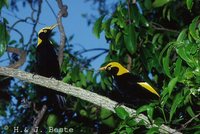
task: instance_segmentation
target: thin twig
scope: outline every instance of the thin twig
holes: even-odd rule
[[[184,124],[182,126],[179,130],[178,128],[178,131],[182,131],[183,129],[187,127],[187,125],[191,123],[193,120],[199,116],[200,116],[200,113],[199,113],[193,117]]]
[[[41,121],[44,115],[47,110],[47,106],[45,105],[44,104],[41,110],[38,114],[34,122],[30,132],[28,133],[30,134],[34,134],[36,129]]]
[[[38,23],[41,12],[42,0],[39,0],[38,3],[38,9],[36,19],[33,19],[32,17],[34,24],[32,30],[32,32],[29,39],[28,44],[27,42],[27,47],[29,47],[31,45],[33,37],[34,37],[34,34],[36,30],[35,30]],[[33,10],[33,12],[34,12],[34,11]],[[25,48],[25,50],[26,50],[26,49]]]
[[[57,16],[55,12],[52,7],[48,1],[49,0],[45,0],[47,4],[52,12],[55,18],[57,18]]]
[[[151,24],[151,25],[155,30],[164,31],[176,33],[178,34],[179,32],[177,30],[171,29],[166,28],[159,24],[154,22],[149,23]]]
[[[109,49],[101,48],[94,48],[90,49],[84,49],[79,51],[78,54],[78,55],[81,54],[88,52],[95,51],[102,51],[109,52]]]

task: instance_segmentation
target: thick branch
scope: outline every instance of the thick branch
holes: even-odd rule
[[[85,90],[81,88],[75,87],[57,80],[44,77],[43,76],[35,75],[16,69],[8,68],[4,67],[0,67],[0,75],[8,76],[13,77],[32,83],[42,86],[61,92],[65,93],[89,102],[101,107],[105,108],[111,111],[115,112],[114,108],[115,108],[118,103],[109,99],[109,98],[104,97],[92,92]],[[140,115],[136,115],[136,111],[135,110],[122,105],[123,108],[128,112],[129,112],[130,116],[134,116],[135,117],[135,121],[138,122],[142,120],[145,122],[146,126],[150,128],[153,127],[159,127],[156,125],[151,125],[148,119],[145,115],[141,114]],[[175,131],[177,130],[172,129],[167,126],[163,125],[161,125],[159,129],[160,132],[163,133],[167,133],[180,134],[180,132]]]

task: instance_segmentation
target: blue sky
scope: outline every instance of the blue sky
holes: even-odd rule
[[[67,0],[62,2],[68,6],[68,15],[67,17],[62,19],[62,20],[65,30],[67,37],[74,35],[74,37],[71,43],[74,45],[75,50],[82,50],[81,46],[82,46],[87,49],[94,48],[108,48],[109,46],[106,42],[105,38],[102,35],[100,39],[96,38],[92,32],[92,25],[88,27],[86,19],[82,17],[83,12],[84,13],[91,13],[95,14],[98,19],[99,16],[97,12],[98,11],[92,10],[91,5],[92,4],[87,2],[87,3],[82,0],[76,1],[78,0]],[[26,5],[25,9],[22,5],[22,2],[19,1],[18,4],[19,12],[15,12],[14,15],[10,9],[8,9],[4,8],[2,13],[1,15],[7,19],[9,23],[9,25],[11,25],[17,20],[18,20],[15,16],[22,18],[22,19],[27,17],[30,16],[31,12],[29,5]],[[45,26],[51,25],[56,23],[56,19],[46,2],[46,0],[43,0],[42,9],[40,18],[39,22],[42,23],[37,25],[36,30],[38,31]],[[25,23],[21,22],[23,23],[18,23],[15,28],[19,29],[23,34],[25,39],[25,43],[27,43],[31,33],[32,27],[32,25]],[[100,65],[104,62],[105,54],[93,62],[92,63],[92,67],[96,69],[100,67]],[[56,2],[57,1],[49,1],[49,2],[56,14],[59,12],[59,9]],[[57,27],[54,31],[56,32],[55,36],[53,37],[59,44],[60,40],[58,28]],[[11,34],[13,40],[14,39],[19,40],[19,35],[12,31],[10,34]],[[90,57],[96,55],[98,51],[94,51],[96,52],[90,52],[85,54],[85,56]],[[8,14],[12,14],[12,16],[10,15]]]

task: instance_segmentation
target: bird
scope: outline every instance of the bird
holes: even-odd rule
[[[55,48],[53,44],[50,40],[50,36],[52,32],[52,31],[57,25],[58,24],[53,24],[55,25],[45,27],[41,29],[38,33],[38,41],[36,49],[36,59],[35,70],[36,74],[40,75],[45,77],[52,78],[59,80],[61,80],[61,73],[59,64],[58,59]],[[62,109],[66,106],[66,100],[64,94],[61,93],[57,91],[51,90],[47,88],[39,86],[36,87],[36,92],[42,101],[50,107],[54,107]]]
[[[101,71],[105,71],[111,76],[112,76],[115,82],[115,84],[119,93],[118,95],[115,93],[117,96],[122,98],[116,98],[115,97],[116,101],[121,101],[119,102],[123,103],[133,104],[133,106],[140,106],[146,104],[148,104],[150,101],[159,99],[160,96],[156,90],[150,85],[146,82],[142,80],[142,78],[129,72],[129,70],[128,70],[119,63],[117,62],[111,62],[104,66],[99,69]],[[120,100],[123,99],[125,100]]]

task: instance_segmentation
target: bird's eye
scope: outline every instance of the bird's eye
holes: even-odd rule
[[[45,29],[42,31],[45,33],[47,33],[47,30]]]
[[[108,66],[107,69],[109,72],[111,70],[111,66]]]

